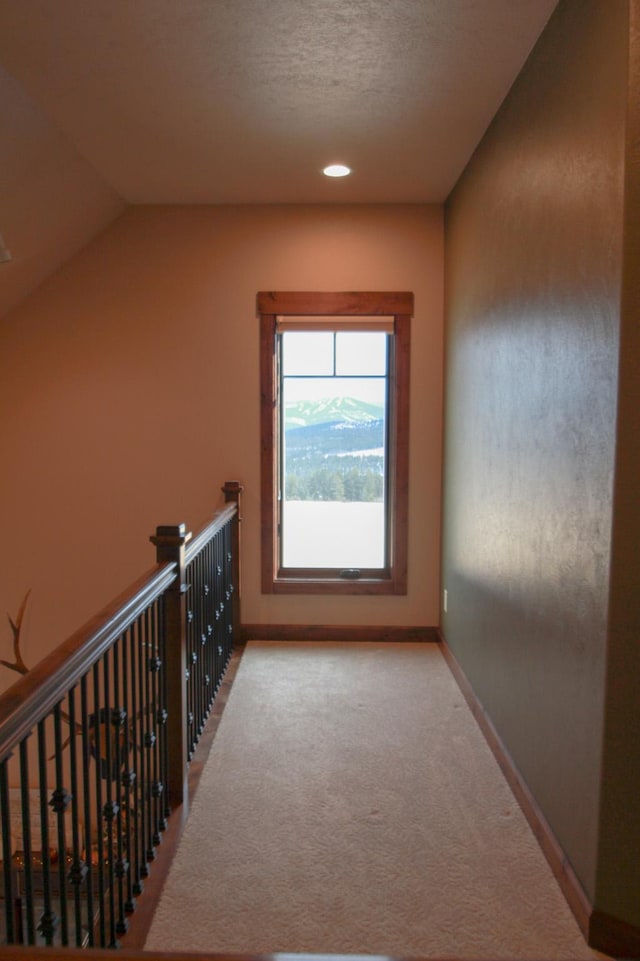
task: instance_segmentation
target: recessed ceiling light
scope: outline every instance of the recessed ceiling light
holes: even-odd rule
[[[351,172],[350,168],[341,164],[332,164],[323,169],[324,174],[329,177],[338,178],[348,176]]]

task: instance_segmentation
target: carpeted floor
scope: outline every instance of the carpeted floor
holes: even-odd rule
[[[320,952],[479,959],[585,959],[602,957],[588,948],[533,837],[436,644],[286,644],[254,642],[247,647],[145,946],[150,949],[232,952]]]

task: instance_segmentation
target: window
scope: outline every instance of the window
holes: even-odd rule
[[[262,557],[262,589],[264,593],[406,594],[407,562],[409,346],[412,293],[268,293],[257,294],[261,327]]]

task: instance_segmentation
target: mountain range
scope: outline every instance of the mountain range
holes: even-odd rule
[[[288,431],[312,426],[327,425],[361,426],[384,419],[384,407],[351,397],[343,397],[333,398],[329,397],[316,400],[306,400],[287,403],[285,407],[285,430]]]
[[[295,500],[376,501],[381,499],[383,492],[385,429],[384,407],[349,397],[290,403],[285,406],[285,442],[284,473],[286,497]]]

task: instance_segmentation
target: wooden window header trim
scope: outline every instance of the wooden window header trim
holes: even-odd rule
[[[412,316],[414,309],[414,294],[409,292],[286,292],[263,291],[257,294],[257,313],[261,315],[269,314],[281,316],[314,316],[337,315],[349,316],[404,315]]]
[[[395,328],[395,321],[393,316],[389,317],[381,315],[371,316],[335,316],[326,317],[318,315],[306,315],[300,316],[289,315],[276,317],[276,333],[282,333],[291,331],[298,332],[323,331],[370,332],[380,332],[393,333]]]

